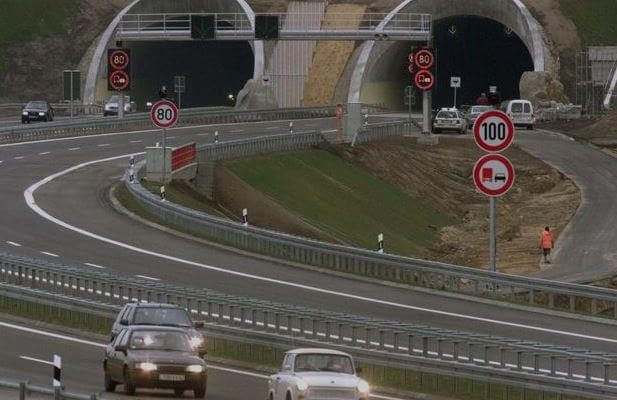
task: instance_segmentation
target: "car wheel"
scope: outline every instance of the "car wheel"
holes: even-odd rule
[[[201,386],[194,389],[194,398],[202,399],[205,398],[206,392],[206,388],[205,386]]]
[[[135,394],[136,392],[136,388],[134,384],[131,379],[127,369],[125,367],[124,374],[124,390],[125,394],[131,396]]]
[[[50,115],[48,120],[51,122],[53,122],[54,118],[54,117]]]
[[[107,370],[105,370],[104,379],[105,391],[108,392],[114,392],[116,388],[117,384],[116,382],[112,380],[110,375]]]
[[[292,396],[290,392],[287,392],[286,399],[287,400],[292,400]]]

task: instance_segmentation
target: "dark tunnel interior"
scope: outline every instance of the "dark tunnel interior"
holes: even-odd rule
[[[228,94],[236,95],[253,75],[254,59],[253,51],[248,42],[224,41],[164,41],[160,42],[131,42],[127,44],[131,51],[132,64],[131,71],[133,82],[130,94],[132,100],[136,101],[138,110],[144,110],[146,101],[155,101],[159,98],[158,93],[161,86],[166,85],[168,97],[177,101],[177,95],[174,91],[174,76],[185,76],[186,92],[181,95],[181,107],[233,106],[233,101],[228,98]]]
[[[436,56],[435,72],[436,76],[436,84],[433,90],[433,108],[452,107],[454,103],[454,92],[450,85],[450,76],[461,77],[462,86],[457,91],[457,106],[465,104],[473,104],[483,91],[488,94],[489,86],[496,86],[502,101],[519,97],[519,81],[524,71],[533,71],[533,61],[527,47],[516,34],[500,23],[490,19],[471,16],[456,16],[435,21],[433,46]],[[406,42],[397,51],[395,57],[402,60],[398,78],[404,83],[400,89],[401,97],[405,86],[410,85],[411,78],[407,68],[407,54],[414,43]],[[417,110],[421,108],[422,96],[420,92],[416,92],[413,108]]]

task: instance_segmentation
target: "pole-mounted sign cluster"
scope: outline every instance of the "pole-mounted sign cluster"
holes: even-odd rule
[[[515,128],[509,116],[499,110],[491,110],[479,115],[473,127],[474,140],[479,148],[489,153],[480,158],[475,164],[473,170],[473,180],[478,191],[489,197],[490,232],[489,255],[489,266],[492,271],[496,271],[496,197],[502,196],[510,190],[513,185],[515,177],[514,167],[510,161],[499,153],[507,149],[512,143],[514,139]]]
[[[108,49],[108,62],[109,66],[108,71],[108,90],[113,91],[121,91],[130,90],[130,86],[131,82],[130,77],[130,49]]]
[[[423,48],[409,54],[409,71],[414,76],[413,80],[416,88],[422,91],[427,91],[432,90],[435,84],[434,68],[435,62],[435,58],[433,50],[428,48]]]

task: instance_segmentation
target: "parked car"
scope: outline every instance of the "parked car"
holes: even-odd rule
[[[285,354],[280,372],[269,377],[267,400],[330,399],[341,399],[368,400],[370,393],[370,387],[368,383],[356,375],[356,371],[352,357],[346,353],[333,350],[313,348],[291,350]]]
[[[50,104],[46,101],[30,101],[22,108],[22,112],[21,119],[22,124],[29,123],[32,121],[53,121],[54,117],[54,113],[53,109]]]
[[[205,355],[205,343],[203,335],[196,328],[203,328],[204,324],[203,321],[193,321],[187,310],[179,306],[170,304],[150,303],[127,303],[119,313],[112,327],[111,340],[113,341],[122,329],[132,326],[160,326],[175,327],[184,329],[190,337],[191,344],[201,355]]]
[[[112,393],[118,384],[124,384],[124,392],[128,395],[134,395],[138,388],[150,388],[173,389],[177,396],[182,396],[185,390],[193,390],[195,398],[205,398],[207,386],[207,374],[206,363],[195,351],[190,342],[190,337],[184,329],[167,327],[153,327],[133,326],[121,330],[114,340],[107,346],[103,363],[105,390]]]
[[[454,108],[442,108],[435,117],[433,124],[433,130],[435,133],[439,133],[444,130],[452,130],[456,131],[461,134],[464,134],[466,131],[466,121],[461,112]]]
[[[119,104],[121,99],[119,95],[112,95],[106,103],[104,107],[104,116],[118,115],[118,110],[120,106]],[[130,96],[126,95],[124,97],[124,112],[128,114],[129,113],[135,112],[136,108],[135,102],[131,102]]]
[[[518,100],[509,100],[501,103],[500,109],[510,117],[515,126],[525,126],[529,131],[533,129],[535,122],[534,112],[532,103],[530,101],[517,99]]]
[[[471,129],[473,129],[473,126],[477,118],[483,113],[490,110],[492,110],[495,108],[493,106],[481,105],[476,105],[470,107],[466,116],[466,118],[467,126]]]

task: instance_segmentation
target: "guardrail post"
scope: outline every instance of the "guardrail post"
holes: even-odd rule
[[[256,330],[257,328],[257,310],[253,309],[251,311],[252,324],[252,328]]]
[[[458,346],[460,342],[458,341],[453,341],[453,357],[454,361],[459,361],[459,351]]]
[[[280,329],[280,313],[275,313],[274,318],[274,331],[277,333],[279,333]]]
[[[505,348],[500,348],[500,352],[499,350],[500,356],[499,362],[501,368],[505,368],[506,367],[505,356],[507,349]]]
[[[534,289],[530,289],[529,292],[529,304],[532,305],[534,304],[535,300],[535,293]]]
[[[552,355],[550,357],[550,376],[556,376],[556,356]]]
[[[592,364],[590,361],[586,361],[585,364],[585,381],[590,382],[591,380],[591,368]]]
[[[541,354],[535,353],[534,354],[534,373],[537,374],[539,373],[539,367]]]
[[[567,377],[570,379],[574,378],[573,377],[574,358],[570,357],[568,359],[567,373]]]
[[[299,333],[302,338],[305,334],[305,318],[303,317],[299,317]]]
[[[393,347],[394,351],[397,352],[400,350],[400,332],[394,332],[393,334],[394,338]]]
[[[54,400],[61,400],[62,398],[61,388],[57,387],[55,388],[54,389]]]
[[[344,344],[344,326],[346,326],[342,323],[338,323],[338,343],[340,344]]]
[[[26,398],[26,382],[20,382],[19,385],[19,400],[25,400]]]
[[[592,315],[596,315],[597,313],[597,300],[596,298],[592,298],[591,301],[591,313]]]
[[[438,338],[437,341],[437,357],[440,359],[444,358],[443,357],[443,353],[442,344],[444,339],[440,338]]]
[[[234,305],[230,305],[228,306],[229,312],[229,319],[230,323],[229,323],[232,328],[235,324],[235,320],[234,315],[235,311],[235,307]]]
[[[366,329],[365,327],[365,346],[366,348],[370,348],[371,344],[371,333],[372,329],[367,327]]]
[[[570,312],[574,312],[576,307],[575,306],[575,296],[571,295],[569,295],[569,304]],[[617,307],[616,308],[616,316],[617,314]],[[617,303],[615,304],[617,305]]]
[[[609,385],[610,383],[610,368],[611,364],[607,363],[604,363],[603,366],[603,381],[605,385]]]
[[[516,366],[517,370],[522,370],[522,354],[525,352],[521,350],[517,350],[516,353]]]
[[[422,356],[426,358],[428,358],[428,354],[429,338],[428,336],[423,336],[422,339]]]
[[[553,309],[554,307],[554,294],[553,292],[549,292],[548,294],[549,298],[549,308]]]

